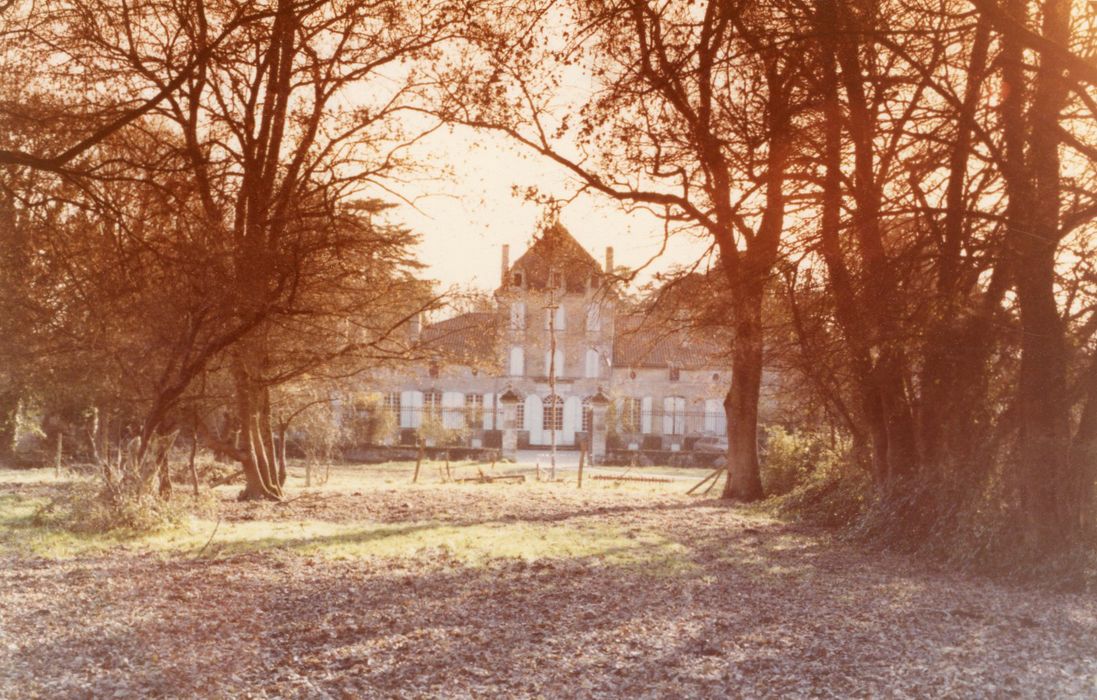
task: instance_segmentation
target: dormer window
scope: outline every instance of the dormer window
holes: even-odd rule
[[[439,367],[437,362],[431,362],[429,366],[428,372],[430,377],[435,378],[439,377]]]
[[[511,280],[512,286],[519,287],[523,287],[523,273],[520,271],[516,271],[512,273]]]
[[[671,366],[669,369],[669,381],[680,381],[680,368],[676,366]]]

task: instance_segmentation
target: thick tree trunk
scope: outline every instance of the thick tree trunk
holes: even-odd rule
[[[763,338],[761,318],[761,294],[757,293],[749,298],[736,300],[737,317],[736,330],[732,360],[732,380],[724,402],[727,422],[728,446],[728,476],[722,498],[755,502],[763,497],[757,448],[758,412],[763,364]]]
[[[1007,150],[1008,236],[1022,327],[1020,376],[1016,397],[1019,421],[1018,448],[1015,455],[1015,483],[1033,545],[1041,549],[1055,548],[1073,536],[1080,521],[1079,509],[1083,499],[1073,478],[1070,449],[1070,401],[1067,390],[1067,345],[1055,295],[1055,257],[1059,242],[1060,201],[1059,122],[1068,87],[1061,64],[1051,54],[1042,54],[1027,120],[1023,115],[1024,55],[1019,45],[1007,38],[1003,42],[1005,84],[1008,92],[1002,108]],[[1070,38],[1070,0],[1049,0],[1043,3],[1043,36],[1065,46]],[[1027,12],[1027,5],[1016,0],[1008,6],[1014,16],[1022,19]],[[1026,129],[1029,137],[1027,153],[1024,148]]]
[[[260,436],[263,415],[270,413],[264,409],[265,389],[256,384],[245,360],[246,349],[239,351],[233,361],[233,369],[236,398],[237,419],[243,444],[240,455],[245,476],[245,489],[240,495],[240,500],[282,500],[281,486],[278,482],[271,455]]]

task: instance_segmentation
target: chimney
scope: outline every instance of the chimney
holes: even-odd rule
[[[613,246],[607,246],[605,253],[605,266],[604,271],[608,274],[613,274],[614,255]]]
[[[502,248],[501,271],[501,286],[507,286],[507,275],[509,268],[509,245],[503,243]]]

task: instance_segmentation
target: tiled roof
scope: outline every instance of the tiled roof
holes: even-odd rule
[[[494,361],[496,357],[496,347],[499,327],[497,314],[490,312],[470,312],[423,327],[420,342],[422,348],[446,361],[467,364],[480,364]]]
[[[683,369],[701,369],[726,366],[726,351],[716,339],[696,330],[669,330],[649,321],[645,323],[637,319],[619,319],[614,339],[613,352],[613,367],[663,368],[673,366]]]
[[[527,251],[515,261],[508,272],[516,270],[522,270],[526,277],[526,287],[530,289],[543,289],[547,287],[549,271],[553,267],[564,272],[568,291],[582,292],[586,289],[587,282],[592,274],[599,274],[603,271],[596,259],[587,252],[561,224],[556,223],[537,238]]]

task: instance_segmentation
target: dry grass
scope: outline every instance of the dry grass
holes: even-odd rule
[[[939,571],[902,557],[862,551],[830,541],[823,532],[788,525],[759,511],[681,495],[691,483],[590,482],[580,492],[573,483],[471,484],[410,483],[410,465],[336,469],[327,484],[305,491],[295,471],[287,504],[236,503],[231,489],[222,489],[218,517],[155,534],[78,535],[36,522],[34,511],[66,485],[38,472],[0,475],[0,697],[466,697],[987,696],[1091,696],[1097,694],[1097,601],[1081,595],[1020,588]]]

